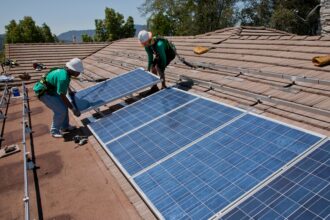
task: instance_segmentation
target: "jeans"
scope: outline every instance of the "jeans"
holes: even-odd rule
[[[50,134],[60,134],[60,129],[64,129],[69,127],[69,121],[68,108],[64,103],[62,99],[59,95],[53,95],[53,96],[46,94],[45,94],[40,97],[40,99],[47,107],[53,111],[53,118],[50,132],[52,133]]]

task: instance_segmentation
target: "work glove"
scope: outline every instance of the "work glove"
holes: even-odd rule
[[[80,111],[74,108],[73,107],[72,111],[75,116],[78,117],[81,115]]]

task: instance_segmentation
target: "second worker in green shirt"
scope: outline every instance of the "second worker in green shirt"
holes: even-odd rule
[[[176,51],[175,47],[171,42],[164,38],[155,36],[154,38],[150,32],[143,30],[138,33],[138,38],[140,42],[144,47],[147,53],[148,57],[148,70],[155,74],[159,75],[162,82],[162,89],[166,88],[165,73],[165,69],[170,62],[174,59],[176,55]],[[157,84],[151,88],[151,91],[157,91],[158,89]]]

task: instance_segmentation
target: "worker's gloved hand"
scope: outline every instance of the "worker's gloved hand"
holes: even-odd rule
[[[72,111],[75,116],[78,117],[81,115],[80,111],[74,108],[73,107]]]

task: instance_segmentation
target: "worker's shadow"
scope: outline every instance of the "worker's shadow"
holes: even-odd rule
[[[64,132],[63,139],[64,137],[64,142],[72,142],[70,141],[74,142],[75,141],[75,137],[79,136],[80,137],[84,137],[82,136],[88,137],[92,135],[92,134],[89,129],[85,126],[80,126],[82,127],[77,127],[77,128],[69,132],[65,133]]]
[[[175,87],[177,87],[179,89],[186,91],[190,90],[194,84],[193,80],[185,80],[183,81],[182,81],[178,83],[177,83]]]

